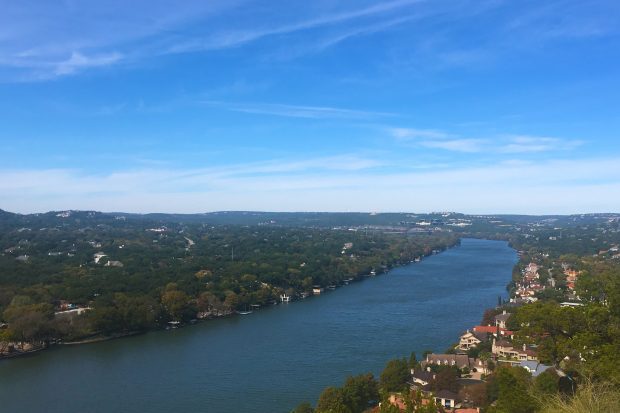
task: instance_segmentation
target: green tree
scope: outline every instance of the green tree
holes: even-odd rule
[[[407,381],[410,379],[410,370],[407,361],[404,359],[393,359],[388,362],[380,377],[380,384],[383,391],[388,392],[393,392],[402,391],[406,386]]]
[[[317,413],[354,413],[347,404],[343,390],[339,388],[335,387],[327,387],[322,393],[319,398],[316,410]]]
[[[188,302],[189,302],[189,298],[185,292],[174,289],[168,289],[161,295],[161,301],[164,308],[167,314],[174,320],[180,321],[184,319],[188,309],[189,309]]]
[[[411,352],[409,359],[409,367],[410,369],[414,369],[417,365],[417,359],[416,354],[415,352]]]
[[[554,394],[558,392],[559,384],[559,377],[554,370],[549,369],[538,375],[534,380],[534,387],[539,394],[547,395]]]
[[[290,413],[314,413],[315,411],[311,404],[307,402],[304,402],[300,404]]]
[[[379,396],[378,385],[371,372],[361,375],[348,377],[342,389],[345,401],[347,405],[353,413],[360,413],[366,410],[371,405],[377,402]]]
[[[536,409],[536,403],[529,393],[529,383],[530,375],[525,369],[518,367],[498,367],[494,373],[497,390],[497,401],[490,411],[494,413],[533,413]]]

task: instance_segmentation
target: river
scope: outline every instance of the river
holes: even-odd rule
[[[162,331],[111,341],[71,347],[59,347],[27,357],[0,361],[0,412],[44,412],[49,413],[84,412],[181,412],[248,413],[287,412],[303,401],[315,402],[324,387],[342,384],[347,375],[371,372],[378,376],[388,359],[408,356],[412,350],[420,356],[424,350],[444,351],[466,329],[478,323],[485,308],[496,305],[498,295],[506,296],[505,288],[517,259],[515,251],[502,241],[463,239],[461,245],[413,264],[397,268],[384,275],[373,277],[303,301],[271,307],[248,315],[210,321],[178,330]]]

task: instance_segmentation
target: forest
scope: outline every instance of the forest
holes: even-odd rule
[[[458,235],[448,231],[396,232],[370,227],[315,227],[279,225],[271,222],[253,225],[176,222],[170,217],[158,220],[142,216],[70,211],[65,212],[23,216],[4,213],[0,216],[0,310],[2,325],[0,341],[40,347],[56,342],[128,334],[166,326],[170,321],[183,324],[198,319],[230,315],[236,311],[276,304],[283,293],[295,299],[310,293],[314,287],[337,287],[372,274],[380,274],[392,267],[441,250],[458,243]]]

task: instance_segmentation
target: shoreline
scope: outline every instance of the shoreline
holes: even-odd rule
[[[74,346],[90,344],[124,338],[156,331],[165,331],[169,329],[165,327],[161,327],[142,331],[137,331],[126,333],[112,334],[114,335],[88,338],[76,341],[51,343],[42,348],[25,352],[20,352],[5,354],[0,354],[0,361],[16,358],[51,349],[57,346]],[[369,274],[358,275],[353,278],[353,282],[359,282],[380,275],[387,275],[391,270],[408,265],[415,264],[419,264],[423,258],[427,258],[434,255],[438,255],[450,249],[461,245],[461,239],[470,237],[460,237],[454,244],[446,245],[444,249],[440,250],[432,250],[427,254],[420,255],[420,261],[413,260],[403,263],[397,263],[392,266],[387,268],[385,272],[379,272],[373,276]],[[234,311],[233,312],[219,316],[203,318],[183,325],[174,329],[182,328],[217,319],[241,315]],[[311,293],[308,297],[294,300],[287,303],[277,303],[273,305],[289,304],[297,301],[301,301],[307,298],[316,296]],[[351,283],[339,285],[339,287],[345,287]],[[319,297],[325,293],[318,294]]]

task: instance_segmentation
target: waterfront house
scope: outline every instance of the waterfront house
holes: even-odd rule
[[[466,351],[477,346],[479,344],[487,340],[487,333],[473,331],[467,330],[464,334],[460,336],[459,344],[458,344],[457,348],[462,351]]]
[[[314,295],[318,295],[324,292],[324,289],[322,287],[318,286],[314,286],[312,290],[312,291]]]
[[[494,319],[495,319],[496,326],[498,326],[501,328],[506,329],[506,323],[509,318],[510,318],[511,314],[512,313],[507,313],[506,310],[503,310],[502,314],[496,315]]]
[[[429,365],[435,365],[454,366],[459,369],[470,368],[470,367],[474,360],[463,354],[431,354],[433,353],[427,355],[426,360],[421,362],[422,367],[424,368]]]
[[[505,361],[513,363],[513,364],[519,361],[538,361],[537,353],[536,350],[523,344],[521,349],[513,347],[512,343],[504,339],[497,341],[494,338],[492,346],[492,354],[496,356],[499,359],[505,359],[499,361]]]
[[[495,325],[495,326],[490,325],[486,326],[480,326],[474,326],[472,330],[476,337],[480,338],[484,337],[483,341],[485,341],[489,336],[493,336],[499,338],[499,336],[506,337],[512,337],[514,334],[514,332],[500,327]]]

